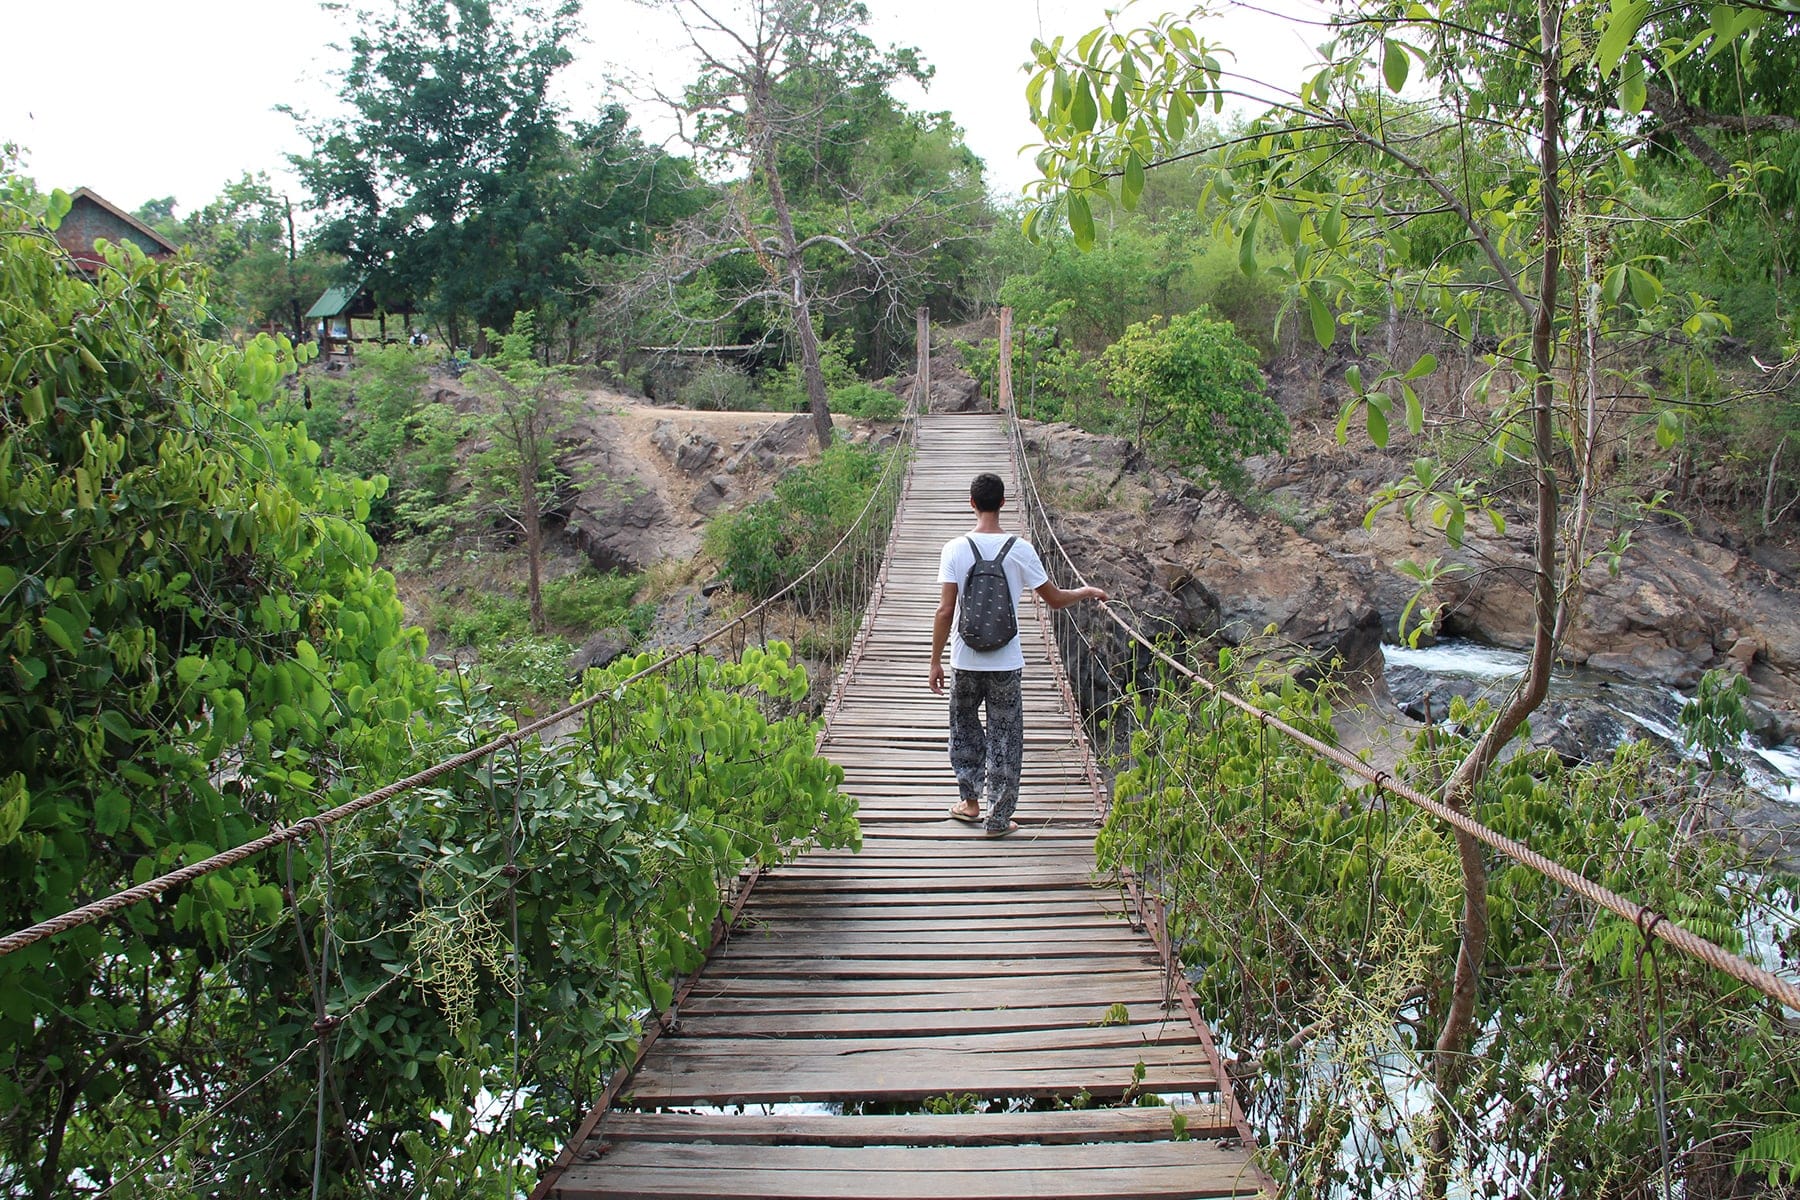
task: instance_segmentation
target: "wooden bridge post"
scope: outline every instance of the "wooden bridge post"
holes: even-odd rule
[[[922,414],[930,412],[930,346],[929,313],[926,307],[921,306],[916,310],[917,326],[917,365],[915,389],[915,397],[918,402],[918,411]]]
[[[1011,361],[1012,355],[1012,325],[1013,311],[1011,307],[1001,307],[999,318],[998,407],[1001,412],[1010,411],[1013,401]]]

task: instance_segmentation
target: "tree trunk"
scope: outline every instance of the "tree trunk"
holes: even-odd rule
[[[808,407],[821,452],[831,445],[833,427],[822,367],[818,338],[812,323],[809,294],[791,212],[778,169],[775,141],[765,129],[760,136],[759,158],[776,217],[784,265],[784,280],[800,346],[803,376],[808,398]]]
[[[1478,781],[1547,692],[1555,650],[1558,599],[1557,542],[1560,500],[1554,468],[1555,443],[1553,430],[1555,318],[1561,263],[1562,212],[1557,180],[1563,100],[1560,85],[1560,13],[1554,0],[1538,0],[1542,45],[1540,84],[1542,91],[1540,143],[1543,259],[1532,325],[1531,356],[1534,373],[1532,424],[1537,505],[1534,586],[1534,640],[1527,677],[1446,784],[1444,803],[1460,812],[1467,812]],[[1446,1195],[1449,1176],[1453,1111],[1472,1034],[1489,928],[1486,866],[1480,843],[1460,830],[1455,834],[1464,885],[1462,929],[1449,1008],[1435,1045],[1433,1068],[1438,1113],[1427,1140],[1425,1195],[1438,1200]]]
[[[1010,411],[1013,405],[1012,370],[1012,328],[1013,310],[1009,307],[1002,307],[999,316],[999,357],[997,375],[997,401],[999,410],[1003,412]]]
[[[533,632],[541,635],[547,631],[541,596],[541,570],[542,540],[538,497],[536,493],[537,469],[536,455],[529,452],[529,448],[522,445],[520,459],[521,514],[528,555],[528,591],[529,619]]]

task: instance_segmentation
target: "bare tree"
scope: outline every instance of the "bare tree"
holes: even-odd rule
[[[796,339],[811,418],[821,447],[830,443],[832,428],[817,322],[849,305],[876,300],[878,325],[904,323],[923,296],[945,241],[943,214],[980,195],[979,164],[951,134],[967,168],[942,173],[939,189],[906,180],[906,198],[882,200],[882,179],[854,169],[872,110],[895,112],[886,86],[902,74],[924,82],[930,75],[910,50],[879,51],[861,31],[867,8],[847,0],[645,0],[676,17],[699,63],[699,75],[681,95],[655,94],[678,118],[681,139],[694,149],[703,167],[728,181],[711,208],[678,225],[661,241],[626,297],[641,306],[649,299],[680,328],[683,345],[702,329],[708,342],[725,328],[754,324],[757,309],[782,311]]]

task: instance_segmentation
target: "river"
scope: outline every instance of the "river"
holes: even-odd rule
[[[1615,744],[1628,738],[1653,740],[1689,757],[1698,754],[1683,741],[1679,726],[1680,711],[1692,698],[1681,691],[1583,667],[1558,668],[1551,683],[1549,701],[1581,701],[1605,711],[1616,726]],[[1408,671],[1420,672],[1448,692],[1474,690],[1498,702],[1526,669],[1526,654],[1465,641],[1447,640],[1422,649],[1383,644],[1389,687],[1401,704],[1418,691],[1418,679]],[[1768,745],[1747,734],[1731,756],[1747,787],[1767,797],[1800,807],[1800,747],[1791,743]]]

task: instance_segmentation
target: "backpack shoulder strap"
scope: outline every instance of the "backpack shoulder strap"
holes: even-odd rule
[[[1016,535],[1009,538],[1000,550],[993,561],[998,562],[1002,561],[1018,539]]]
[[[978,565],[985,561],[977,543],[976,543],[971,535],[965,539],[970,547],[975,559],[975,564]]]

